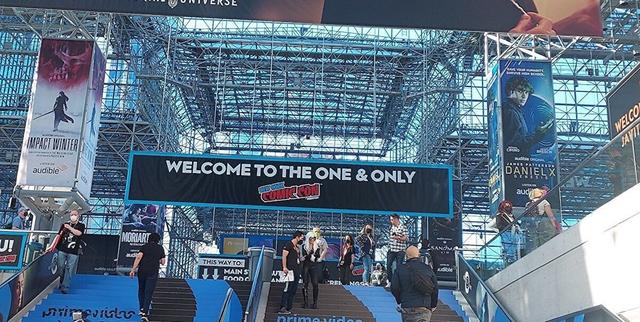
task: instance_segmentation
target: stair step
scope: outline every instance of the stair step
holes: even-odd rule
[[[149,315],[149,320],[152,321],[173,322],[193,322],[195,318],[191,317],[182,316],[174,315],[167,315],[157,316],[153,314]]]

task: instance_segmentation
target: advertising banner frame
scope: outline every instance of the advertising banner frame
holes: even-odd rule
[[[451,0],[443,1],[407,0],[400,5],[389,0],[312,0],[303,2],[294,0],[188,0],[93,0],[89,1],[61,0],[0,0],[0,6],[91,11],[139,15],[179,16],[222,19],[234,19],[335,25],[400,28],[433,29],[478,32],[493,32],[504,33],[603,37],[603,26],[600,4],[598,0],[574,0],[565,5],[555,0],[526,0],[510,1],[506,0],[478,1]]]
[[[618,82],[618,83],[606,96],[608,122],[609,136],[610,140],[613,140],[617,135],[625,130],[635,119],[631,120],[627,119],[621,127],[620,131],[615,130],[615,123],[622,120],[623,117],[630,112],[638,105],[638,111],[640,111],[640,94],[636,96],[635,101],[631,106],[619,107],[613,107],[611,101],[613,98],[618,99],[620,92],[628,89],[629,84],[634,78],[640,82],[640,64],[638,64]],[[617,110],[617,112],[623,111],[627,113],[615,113],[617,120],[612,117],[612,110]],[[635,85],[637,85],[640,91],[640,83]]]
[[[231,155],[196,155],[190,154],[168,153],[153,151],[132,151],[129,156],[127,182],[125,190],[125,204],[154,204],[168,206],[172,205],[179,206],[220,207],[235,209],[267,209],[271,210],[332,213],[340,213],[378,215],[387,215],[393,213],[397,213],[404,216],[425,217],[440,217],[451,218],[453,214],[453,167],[449,165],[416,164],[381,162],[341,161],[335,160],[288,158],[284,158],[257,156]],[[435,169],[445,170],[447,173],[447,179],[448,187],[446,192],[448,213],[428,213],[404,211],[370,210],[343,209],[264,205],[213,203],[172,201],[162,200],[142,200],[130,198],[131,188],[132,167],[136,156],[168,157],[185,158],[224,158],[237,161],[258,162],[279,162],[309,164],[326,164],[350,166],[359,166],[382,167]]]
[[[0,233],[0,241],[2,238],[2,236],[20,236],[21,238],[20,245],[15,245],[12,247],[20,247],[19,252],[16,253],[17,259],[17,264],[8,266],[0,265],[0,269],[5,270],[20,270],[23,268],[23,264],[28,236],[28,232],[18,232],[4,231]]]
[[[552,64],[550,60],[501,59],[498,63],[500,103],[502,140],[501,144],[503,193],[505,199],[510,200],[515,208],[524,208],[529,201],[528,193],[531,189],[545,186],[549,189],[555,188],[559,181],[559,159],[556,111],[553,85]],[[510,97],[507,92],[511,83],[514,88],[528,88],[524,91],[530,91],[525,100],[521,101],[517,98]],[[553,209],[559,209],[561,204],[559,190],[553,190],[553,194],[546,198],[551,204]],[[538,132],[538,129],[548,127],[546,131]],[[513,133],[504,133],[508,131]]]

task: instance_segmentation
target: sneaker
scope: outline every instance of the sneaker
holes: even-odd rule
[[[141,316],[145,315],[144,310],[141,308],[139,311],[139,315]]]
[[[279,314],[286,315],[291,314],[291,312],[285,308],[283,306],[278,312]]]
[[[142,312],[141,313],[141,321],[146,322],[150,321],[149,320],[149,319],[146,313]]]

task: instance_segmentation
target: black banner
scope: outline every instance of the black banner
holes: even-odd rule
[[[249,158],[238,156],[200,155],[174,155],[143,152],[135,152],[130,155],[128,181],[125,196],[127,203],[155,203],[172,205],[245,207],[250,208],[334,212],[372,214],[400,213],[406,215],[444,217],[450,218],[453,212],[452,197],[451,166],[429,165],[340,162],[313,160],[298,160],[267,158]]]
[[[21,269],[22,265],[27,235],[26,233],[16,232],[2,232],[0,235],[0,269],[8,270],[17,269],[17,270]]]
[[[532,0],[486,0],[480,1],[458,0],[407,0],[401,1],[379,0],[217,0],[18,0],[0,0],[0,6],[92,11],[152,15],[185,16],[295,22],[322,24],[351,25],[408,28],[418,28],[492,32],[502,32],[578,36],[602,36],[603,32],[600,11],[600,4],[599,0],[549,1],[537,4]]]
[[[628,127],[640,117],[640,65],[638,65],[618,84],[616,88],[609,93],[607,97],[607,103],[609,119],[609,130],[610,138],[612,139]],[[627,132],[622,139],[622,145],[625,146],[631,143],[634,138],[639,134],[640,129],[640,125],[636,125],[636,130]]]
[[[25,269],[8,280],[4,282],[0,288],[0,321],[7,321],[13,317],[47,287],[58,277],[57,257],[58,253],[48,253],[39,257]]]
[[[438,281],[456,281],[456,270],[455,247],[462,247],[462,225],[461,184],[459,180],[453,181],[454,199],[454,215],[452,219],[444,218],[429,218],[428,229],[429,243],[433,264],[433,269],[436,274]]]
[[[110,274],[115,274],[116,270],[116,260],[118,253],[119,236],[115,235],[99,235],[85,234],[83,237],[83,241],[87,244],[83,249],[83,254],[79,259],[77,270],[78,274],[93,274],[97,275]]]

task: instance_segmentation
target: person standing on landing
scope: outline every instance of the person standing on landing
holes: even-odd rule
[[[79,221],[79,214],[77,210],[70,211],[70,221],[62,224],[58,231],[59,239],[55,247],[58,251],[58,269],[62,273],[60,289],[62,293],[68,293],[71,283],[71,281],[76,272],[79,256],[80,245],[82,236],[85,230],[85,225]]]
[[[360,248],[361,258],[364,267],[363,280],[364,284],[367,285],[371,282],[371,274],[375,250],[376,244],[373,230],[372,225],[368,224],[363,227],[360,234],[357,238],[357,243]]]
[[[391,226],[389,240],[389,250],[387,254],[387,266],[388,276],[393,276],[394,270],[394,263],[396,268],[403,262],[405,255],[405,250],[407,246],[408,236],[408,231],[404,225],[400,221],[400,217],[396,214],[390,215]],[[389,280],[386,287],[390,287],[391,278]]]
[[[139,252],[136,256],[132,269],[129,274],[132,279],[138,269],[138,296],[141,316],[143,321],[149,321],[148,317],[151,300],[158,280],[160,264],[166,264],[166,256],[163,247],[159,245],[160,239],[160,235],[156,233],[151,233],[146,244],[142,246]]]

